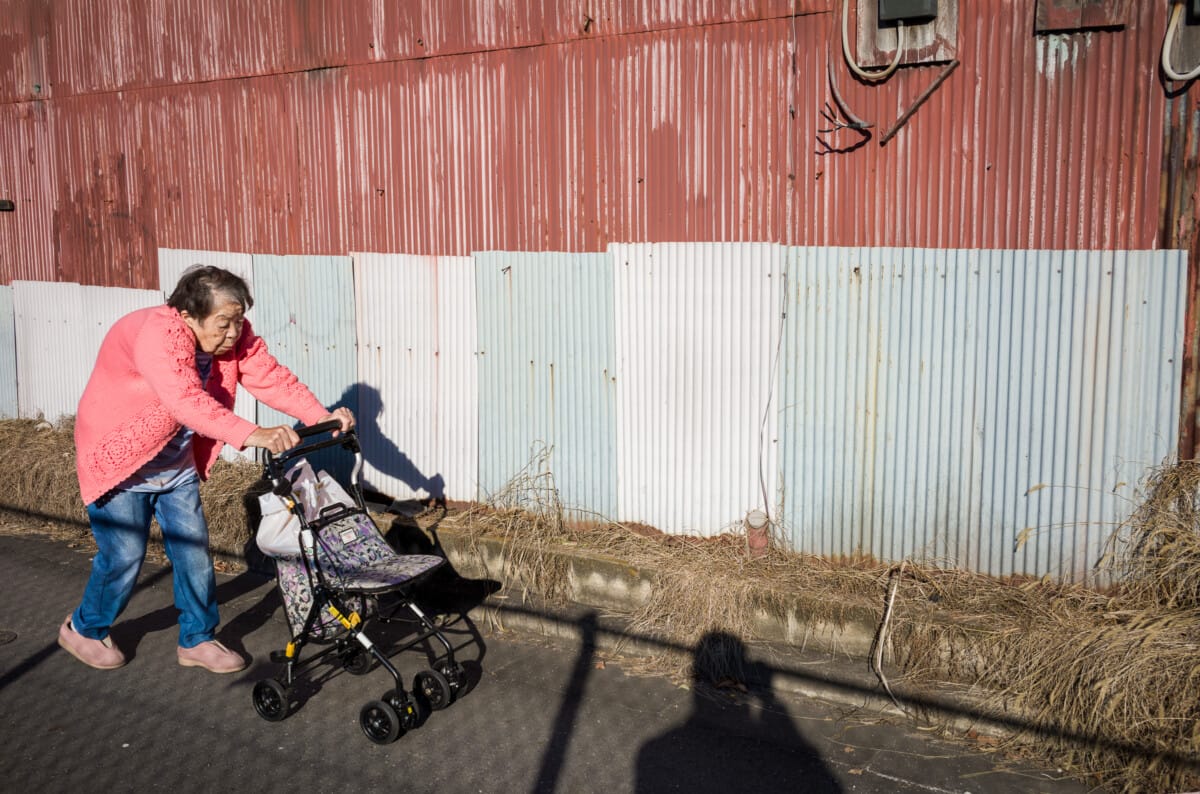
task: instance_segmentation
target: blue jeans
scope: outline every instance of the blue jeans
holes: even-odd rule
[[[173,567],[173,585],[175,605],[179,610],[179,646],[188,648],[212,639],[219,620],[214,569],[208,549],[208,527],[200,504],[198,479],[194,477],[170,490],[154,493],[117,490],[86,507],[98,549],[81,604],[72,615],[74,629],[85,637],[100,640],[108,635],[109,629],[130,599],[145,555],[152,516],[157,518],[163,532],[165,551]]]

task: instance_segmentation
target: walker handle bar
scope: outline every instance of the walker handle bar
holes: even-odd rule
[[[323,433],[341,429],[341,421],[336,419],[323,422],[310,426],[298,428],[296,431],[298,436],[303,439],[304,438]]]
[[[340,433],[339,437],[305,442],[303,439],[329,432],[341,430],[341,422],[337,420],[329,420],[312,426],[297,428],[296,433],[302,440],[300,444],[279,454],[266,451],[266,471],[274,473],[282,473],[284,465],[291,460],[328,447],[341,446],[357,456],[361,454],[356,434],[354,429]]]

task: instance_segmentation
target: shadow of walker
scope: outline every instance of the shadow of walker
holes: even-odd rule
[[[387,436],[379,424],[384,408],[382,397],[378,389],[362,382],[347,388],[333,408],[345,406],[354,411],[365,460],[369,460],[372,468],[382,476],[401,482],[413,492],[425,492],[428,496],[424,503],[445,504],[446,488],[443,476],[439,473],[427,475],[420,471],[410,457]],[[348,480],[349,472],[347,468],[344,472]]]
[[[840,792],[842,788],[816,750],[799,733],[785,707],[772,695],[770,668],[747,659],[744,642],[729,633],[714,631],[703,636],[693,651],[693,711],[682,724],[642,745],[636,762],[636,792],[672,790],[695,792],[761,791],[776,790],[785,782],[788,790],[811,792]]]

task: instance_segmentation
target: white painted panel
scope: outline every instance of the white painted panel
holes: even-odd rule
[[[772,244],[693,243],[610,244],[614,272],[617,363],[618,512],[621,520],[643,522],[670,533],[715,534],[741,520],[750,509],[771,509],[775,502],[776,463],[772,368],[780,339],[780,287],[784,249]]]
[[[102,340],[115,321],[129,312],[161,303],[161,296],[157,291],[120,288],[82,286],[71,283],[15,281],[12,286],[13,292],[17,358],[18,407],[21,417],[34,417],[40,414],[51,421],[76,413],[78,402],[93,368]]]
[[[359,418],[366,465],[363,478],[367,486],[398,499],[439,496],[457,500],[475,500],[477,492],[478,430],[476,361],[476,319],[473,260],[469,257],[439,257],[396,254],[354,253],[354,267],[358,330]]]
[[[0,417],[18,417],[16,349],[16,340],[13,298],[13,290],[11,286],[0,286]]]

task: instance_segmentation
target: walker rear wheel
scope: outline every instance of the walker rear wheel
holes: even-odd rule
[[[288,688],[275,679],[266,679],[258,682],[254,687],[252,694],[254,707],[260,717],[268,721],[280,721],[287,718],[290,704]]]
[[[446,678],[442,673],[435,670],[426,670],[416,674],[414,681],[414,690],[422,696],[432,711],[436,711],[449,706],[453,698],[453,693],[451,687]]]
[[[348,646],[341,658],[343,668],[348,672],[354,675],[363,675],[367,673],[371,670],[373,660],[371,653],[356,645],[354,646]]]
[[[462,666],[456,662],[452,662],[444,658],[439,660],[433,665],[433,669],[442,675],[448,683],[452,693],[452,697],[456,697],[466,682],[465,672]]]
[[[360,712],[359,723],[364,734],[372,742],[379,745],[389,744],[398,738],[401,730],[400,719],[395,710],[389,703],[381,700],[373,700],[364,705]]]

